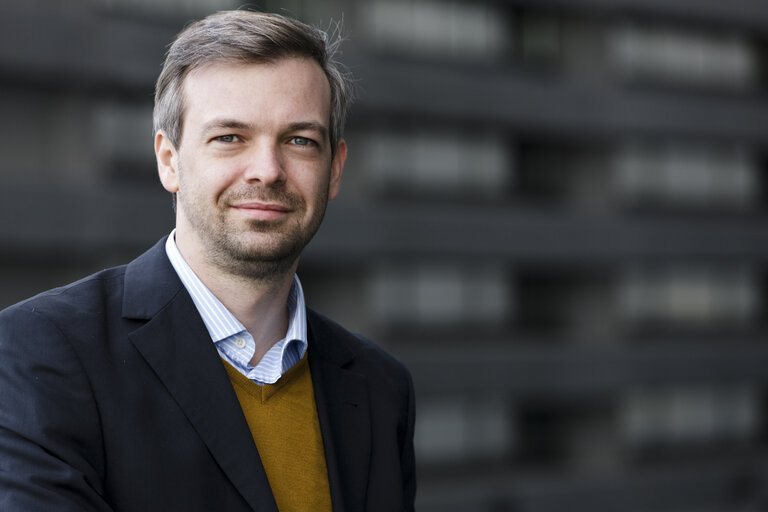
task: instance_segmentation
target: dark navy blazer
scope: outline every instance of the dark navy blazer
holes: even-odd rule
[[[0,510],[5,512],[68,511],[277,511],[259,455],[222,362],[193,303],[167,259],[163,240],[127,266],[106,270],[65,287],[47,292],[0,312]],[[309,360],[325,449],[334,512],[413,510],[415,490],[413,438],[414,404],[412,380],[406,368],[379,348],[311,310],[308,314]]]

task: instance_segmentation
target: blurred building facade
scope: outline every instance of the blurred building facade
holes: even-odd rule
[[[446,512],[601,510],[702,512],[768,510],[766,484],[768,345],[765,340],[768,228],[765,148],[768,138],[766,43],[768,6],[755,0],[484,0],[265,1],[250,7],[289,14],[327,28],[342,18],[347,40],[341,57],[359,81],[360,96],[347,127],[350,153],[340,198],[330,206],[325,225],[308,249],[300,270],[310,305],[384,345],[412,368],[417,388],[419,484],[418,510]],[[0,109],[4,114],[0,146],[0,307],[137,255],[172,228],[170,199],[157,182],[151,139],[152,88],[167,44],[187,20],[244,4],[230,0],[35,0],[0,5]]]

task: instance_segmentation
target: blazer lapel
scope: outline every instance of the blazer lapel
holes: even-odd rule
[[[355,356],[343,345],[337,334],[344,337],[343,333],[335,333],[311,311],[308,315],[309,329],[309,345],[308,354],[320,424],[323,438],[334,512],[353,512],[365,509],[365,501],[368,482],[371,439],[370,418],[367,378],[346,368]]]
[[[129,265],[125,279],[124,316],[131,318],[148,318],[148,322],[130,334],[129,338],[146,360],[175,399],[210,451],[221,468],[252,508],[259,511],[278,512],[277,508],[255,445],[236,396],[218,354],[190,297],[179,280],[165,254],[163,240],[146,254]],[[194,368],[196,374],[205,378],[190,376],[189,368]]]

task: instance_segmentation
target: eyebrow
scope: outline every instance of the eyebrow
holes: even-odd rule
[[[225,128],[230,129],[244,130],[248,131],[256,128],[252,124],[234,119],[222,118],[220,119],[214,119],[206,123],[203,127],[203,133],[207,133],[213,130]],[[329,132],[327,127],[320,123],[312,121],[302,121],[291,123],[287,127],[287,131],[314,131],[320,134],[323,138],[327,140],[329,136]]]
[[[320,123],[309,121],[305,122],[297,122],[289,124],[288,127],[289,131],[301,131],[305,130],[318,132],[326,141],[328,138],[328,128],[324,125]]]
[[[253,129],[253,125],[240,121],[233,119],[215,119],[206,123],[203,128],[203,133],[206,133],[212,130],[224,128],[231,129],[245,130],[249,130]]]

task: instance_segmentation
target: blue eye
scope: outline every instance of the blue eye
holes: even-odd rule
[[[217,137],[216,138],[218,141],[226,143],[233,143],[238,141],[239,137],[238,136],[233,134],[228,134],[230,135],[225,135]]]
[[[313,142],[309,139],[304,137],[293,137],[292,140],[295,145],[302,146],[307,146],[311,144]]]

